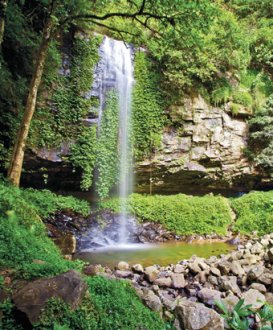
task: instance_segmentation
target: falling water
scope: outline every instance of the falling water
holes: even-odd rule
[[[133,74],[133,60],[132,47],[120,41],[105,37],[100,49],[100,55],[101,59],[97,68],[98,72],[95,81],[96,86],[95,93],[99,97],[100,103],[98,122],[99,126],[105,104],[107,91],[115,89],[117,91],[119,100],[119,150],[118,150],[120,159],[119,166],[119,188],[118,188],[121,212],[119,221],[120,223],[117,240],[119,244],[123,244],[127,243],[128,232],[127,225],[133,221],[127,214],[126,209],[126,199],[132,191],[133,180],[132,159],[132,149],[130,144],[131,110],[131,96],[134,79]]]

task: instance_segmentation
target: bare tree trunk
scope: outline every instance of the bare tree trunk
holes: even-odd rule
[[[32,78],[31,82],[28,96],[25,110],[19,130],[17,136],[13,151],[13,153],[8,172],[8,177],[12,184],[19,187],[23,163],[25,148],[31,122],[36,107],[37,95],[43,73],[47,52],[50,41],[52,34],[52,20],[49,18],[44,28],[42,40],[37,56],[35,68]]]
[[[0,0],[0,48],[3,40],[5,25],[6,12],[7,4],[7,0]]]

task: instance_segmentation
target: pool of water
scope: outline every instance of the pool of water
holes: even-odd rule
[[[119,261],[126,261],[131,265],[139,263],[145,266],[156,264],[163,266],[167,266],[169,264],[174,264],[181,260],[190,258],[191,256],[196,255],[200,257],[208,258],[211,256],[218,256],[221,254],[225,254],[233,250],[235,246],[222,242],[194,242],[190,243],[180,242],[170,242],[172,243],[154,244],[140,244],[120,245],[102,248],[95,250],[87,250],[76,253],[75,258],[84,260],[94,264],[100,264],[103,266],[107,266],[111,268],[116,267]]]

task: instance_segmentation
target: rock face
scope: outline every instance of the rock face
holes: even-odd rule
[[[215,311],[208,308],[201,304],[185,300],[181,300],[175,310],[179,323],[181,329],[194,330],[224,330],[224,320]]]
[[[208,186],[212,189],[231,189],[244,191],[259,186],[263,182],[262,174],[255,171],[244,154],[244,150],[247,146],[248,126],[245,119],[246,113],[241,113],[234,118],[230,113],[228,104],[225,109],[209,106],[199,94],[193,97],[185,97],[179,106],[171,107],[170,115],[174,125],[166,128],[163,135],[161,147],[155,154],[153,158],[139,163],[136,170],[137,174],[138,192],[148,192],[151,188],[154,193],[192,191],[187,187],[197,186],[205,191]]]
[[[70,305],[72,309],[76,309],[80,304],[87,290],[87,284],[81,279],[80,274],[75,271],[70,271],[51,278],[38,280],[31,282],[13,295],[13,300],[17,309],[26,314],[29,320],[32,324],[36,323],[39,319],[42,310],[50,298],[57,298],[61,299],[66,303]]]
[[[221,191],[229,190],[240,191],[245,191],[256,188],[273,187],[273,179],[258,171],[250,163],[244,154],[244,150],[247,146],[248,130],[247,118],[250,114],[243,109],[234,117],[231,113],[229,103],[223,109],[209,105],[200,95],[190,96],[185,96],[179,105],[172,106],[169,110],[172,125],[165,127],[160,147],[152,158],[138,163],[136,167],[136,183],[138,192],[149,192],[151,187],[152,192],[163,193],[192,192],[191,187],[198,185],[198,192],[206,192],[214,190]],[[69,154],[70,145],[64,144],[58,149],[26,150],[24,165],[25,170],[22,177],[22,184],[34,187],[45,187],[45,176],[48,188],[65,189],[80,190],[80,183],[81,173],[75,172],[69,162],[64,161]]]

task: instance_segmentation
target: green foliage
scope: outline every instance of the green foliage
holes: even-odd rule
[[[272,330],[273,322],[273,305],[271,305],[267,303],[267,304],[264,305],[263,308],[258,311],[257,314],[256,314],[262,326],[260,330]]]
[[[253,103],[253,101],[252,97],[248,91],[240,89],[237,89],[233,94],[233,101],[238,104],[240,104],[248,108],[251,108]]]
[[[222,316],[225,320],[229,329],[238,330],[247,330],[249,329],[250,321],[247,317],[254,313],[251,309],[251,305],[244,305],[244,299],[241,299],[234,307],[232,311],[230,313],[224,304],[220,301],[216,302],[216,304],[221,311],[223,312]]]
[[[37,329],[52,329],[52,319],[60,326],[65,327],[65,329],[93,330],[112,329],[128,330],[149,329],[153,330],[166,329],[164,324],[156,313],[153,312],[143,305],[133,289],[128,282],[123,281],[109,280],[102,277],[94,277],[86,279],[88,286],[90,297],[84,299],[83,303],[73,312],[69,306],[58,300],[51,300],[48,304],[43,314],[40,324],[36,325]]]
[[[164,116],[162,100],[162,96],[159,90],[159,76],[156,67],[153,67],[151,61],[144,52],[137,52],[135,56],[135,66],[134,73],[136,82],[134,86],[133,95],[133,101],[132,105],[133,109],[133,132],[134,154],[137,159],[149,156],[156,148],[160,146],[164,120]]]
[[[73,211],[87,216],[89,212],[89,204],[85,201],[79,200],[70,196],[66,197],[59,195],[57,195],[47,190],[21,189],[14,187],[0,181],[0,215],[4,216],[7,211],[13,210],[20,219],[31,224],[31,220],[27,220],[30,218],[36,218],[40,217],[44,218],[53,213],[64,209]]]
[[[75,39],[73,43],[71,55],[68,59],[70,67],[70,74],[61,76],[58,70],[60,66],[55,68],[45,81],[42,92],[40,96],[40,102],[38,106],[34,117],[30,134],[30,138],[29,145],[33,147],[59,147],[62,142],[72,142],[77,139],[81,139],[82,134],[86,139],[86,130],[84,126],[83,120],[87,115],[90,109],[92,102],[90,98],[84,96],[90,89],[92,85],[94,67],[98,60],[98,47],[101,41],[101,37],[93,37],[90,39]],[[55,47],[54,52],[59,54],[60,50]]]
[[[10,299],[8,299],[0,303],[0,310],[1,314],[0,323],[0,329],[7,330],[24,330],[24,329],[21,325],[17,324],[17,323],[13,316],[14,308],[14,306]]]
[[[114,186],[118,179],[118,164],[119,160],[118,153],[118,142],[119,112],[118,97],[115,91],[110,91],[107,96],[106,101],[106,105],[102,115],[101,122],[98,133],[97,148],[96,168],[98,171],[98,178],[96,182],[96,188],[98,193],[101,198],[105,198],[109,195],[110,189]]]
[[[256,113],[254,118],[249,121],[250,129],[250,137],[249,142],[250,150],[252,153],[252,157],[256,164],[272,175],[273,173],[273,137],[272,133],[273,129],[273,96],[268,98],[268,99],[264,107],[260,111]]]
[[[58,249],[51,240],[47,237],[47,233],[44,225],[39,217],[45,217],[52,213],[56,212],[57,210],[68,209],[87,215],[89,210],[88,203],[79,201],[72,197],[68,197],[58,196],[48,191],[39,191],[31,189],[21,190],[2,183],[0,185],[0,239],[2,243],[0,247],[0,267],[7,267],[12,268],[18,272],[17,276],[27,277],[51,275],[76,267],[78,264],[72,264],[62,258]]]
[[[221,315],[225,320],[228,329],[235,330],[248,330],[250,325],[250,321],[249,316],[254,316],[259,322],[259,330],[272,330],[273,320],[273,305],[266,304],[258,311],[254,312],[251,305],[244,305],[244,299],[241,299],[234,307],[230,312],[222,301],[216,301],[215,303],[222,313]]]
[[[153,330],[165,329],[164,323],[160,319],[158,315],[142,305],[140,299],[127,281],[121,281],[107,280],[102,277],[93,277],[87,279],[91,298],[90,298],[98,314],[98,329],[122,329],[126,330],[137,329],[149,329]]]
[[[219,105],[227,102],[230,100],[232,93],[232,88],[231,86],[226,79],[222,79],[217,82],[211,95],[211,99],[212,101],[215,105]]]
[[[4,278],[1,274],[0,276],[0,289],[2,289],[4,285]]]
[[[81,168],[82,172],[81,188],[84,190],[88,190],[92,184],[94,167],[96,159],[96,141],[97,135],[95,126],[91,127],[88,127],[84,129],[81,135],[71,149],[71,153],[69,159],[75,168]]]
[[[37,219],[32,219],[33,224],[30,228],[22,223],[14,214],[13,212],[8,212],[9,217],[0,217],[0,238],[2,243],[0,249],[0,267],[6,267],[14,269],[17,273],[17,276],[26,278],[53,275],[71,268],[69,262],[62,259],[60,252],[51,240],[47,237],[46,232],[43,226]],[[37,233],[36,226],[43,227],[43,232]]]
[[[150,196],[136,194],[132,194],[128,201],[128,210],[133,214],[141,221],[145,220],[160,223],[167,229],[180,235],[189,235],[194,233],[203,234],[212,233],[225,234],[227,229],[231,222],[231,211],[229,205],[228,200],[220,196],[213,196],[193,197],[181,194],[169,196],[162,196],[158,195]],[[100,207],[112,209],[117,212],[119,208],[118,200],[112,199],[112,200],[101,202]]]
[[[71,155],[69,159],[74,167],[82,169],[82,177],[81,186],[83,190],[87,190],[92,184],[92,179],[95,160],[96,127],[89,128],[85,127],[83,119],[86,117],[92,105],[92,99],[84,95],[89,92],[92,85],[94,67],[98,60],[98,47],[101,41],[101,37],[87,37],[73,40],[72,51],[69,60],[70,70],[69,75],[60,75],[58,70],[61,66],[53,66],[55,69],[48,70],[44,82],[43,90],[40,96],[40,102],[33,121],[30,136],[29,145],[35,148],[40,147],[60,147],[62,143],[70,144],[76,142],[71,151]],[[51,47],[51,57],[55,58],[60,56],[60,52],[59,47]]]
[[[239,104],[233,103],[232,101],[231,106],[231,111],[234,116],[236,116],[239,112],[241,108],[241,105]]]
[[[234,229],[239,231],[243,233],[250,233],[256,230],[260,235],[273,232],[273,192],[271,191],[269,192],[252,192],[241,197],[236,199],[232,199],[231,205],[237,215],[237,219],[235,224]]]

